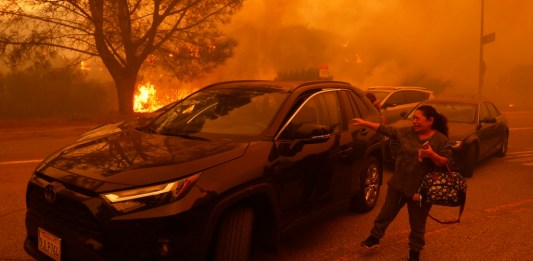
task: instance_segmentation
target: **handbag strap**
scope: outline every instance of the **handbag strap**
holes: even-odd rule
[[[429,212],[429,211],[424,208],[423,208],[430,218],[439,223],[444,224],[451,224],[460,223],[460,219],[462,214],[463,213],[466,200],[466,195],[463,197],[465,197],[462,204],[459,207],[459,213],[457,219],[449,220],[444,221],[436,218],[432,216]]]
[[[465,205],[466,201],[466,194],[464,194],[463,197],[462,203],[459,207],[459,213],[457,219],[452,220],[448,220],[444,221],[436,218],[432,216],[429,212],[429,211],[424,208],[423,208],[430,218],[439,223],[444,224],[451,224],[460,223],[460,219],[464,210]],[[449,166],[447,160],[446,163],[446,167],[449,173],[451,174],[452,172]]]
[[[450,174],[452,173],[451,168],[450,169],[447,159],[445,165],[448,172]],[[436,165],[434,165],[434,170],[437,170],[438,169]]]

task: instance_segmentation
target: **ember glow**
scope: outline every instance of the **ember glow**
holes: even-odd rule
[[[169,103],[183,98],[188,95],[189,92],[185,91],[169,92],[164,92],[158,93],[154,85],[149,82],[148,83],[142,84],[138,86],[134,96],[134,112],[152,112]]]

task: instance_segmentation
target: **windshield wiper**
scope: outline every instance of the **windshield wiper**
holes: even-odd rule
[[[152,133],[153,134],[157,133],[157,131],[153,129],[148,126],[144,126],[142,127],[137,127],[135,128],[136,130],[148,133]]]
[[[199,140],[208,141],[210,140],[202,137],[191,135],[187,133],[159,133],[163,135],[176,136],[187,139],[195,140]]]

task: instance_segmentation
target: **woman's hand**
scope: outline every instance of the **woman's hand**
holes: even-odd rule
[[[421,158],[427,158],[434,162],[437,166],[443,166],[446,164],[447,160],[446,158],[441,156],[435,152],[433,150],[429,144],[428,145],[423,147],[418,150],[419,156]]]
[[[352,125],[355,126],[365,126],[375,130],[379,127],[379,123],[376,123],[368,121],[358,118],[353,118],[352,121]]]

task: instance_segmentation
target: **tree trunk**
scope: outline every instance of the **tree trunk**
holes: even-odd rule
[[[127,74],[116,77],[112,77],[114,78],[117,94],[119,114],[123,115],[129,115],[133,114],[133,102],[136,80],[136,74]]]

